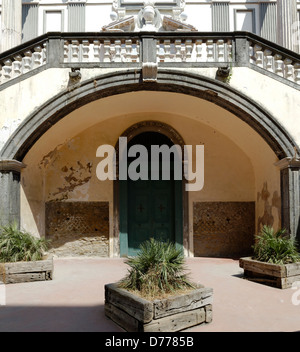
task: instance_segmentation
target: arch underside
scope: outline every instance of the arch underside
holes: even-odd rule
[[[256,231],[258,225],[268,220],[269,212],[265,217],[265,211],[273,206],[273,212],[278,211],[278,223],[280,219],[280,199],[278,184],[278,171],[272,171],[273,176],[268,178],[273,182],[275,188],[270,189],[270,185],[264,183],[264,178],[268,172],[265,166],[267,161],[274,168],[273,161],[294,156],[296,145],[289,133],[265,110],[258,104],[243,94],[218,81],[192,74],[173,70],[158,70],[157,82],[144,82],[137,72],[129,70],[125,72],[118,72],[107,74],[85,82],[73,89],[59,94],[46,103],[24,121],[13,134],[0,153],[0,159],[12,159],[26,162],[26,158],[37,145],[40,139],[43,144],[47,138],[43,139],[52,128],[65,121],[65,127],[72,122],[73,112],[109,98],[126,97],[126,93],[134,93],[143,94],[144,100],[150,91],[152,96],[151,103],[155,105],[155,99],[160,92],[165,94],[169,93],[185,97],[181,102],[187,102],[191,99],[199,98],[198,102],[205,101],[211,103],[216,107],[221,115],[225,109],[229,112],[224,119],[220,128],[220,133],[227,122],[227,115],[234,115],[231,120],[238,121],[246,127],[241,137],[235,140],[234,148],[243,148],[243,152],[236,155],[247,155],[247,143],[239,147],[239,141],[246,137],[250,126],[257,138],[262,140],[262,145],[268,145],[271,149],[265,154],[271,158],[259,159],[255,165],[245,167],[245,175],[249,175],[251,192],[245,193],[246,180],[242,181],[240,189],[243,196],[238,195],[233,201],[240,200],[235,204],[225,197],[232,216],[239,213],[244,201],[246,207],[244,213],[253,212],[251,235]],[[210,207],[215,214],[220,211],[211,204],[217,198],[206,199],[206,203],[199,197],[195,195],[189,196],[183,192],[183,246],[190,253],[194,253],[193,244],[197,246],[193,233],[197,228],[201,214],[205,211],[204,206]],[[163,129],[172,142],[183,146],[186,142],[181,135],[180,126],[185,126],[184,115],[181,109],[182,125],[177,120],[177,128],[174,124],[175,120],[168,126],[168,118],[159,117],[151,123],[152,117],[148,114],[142,115],[138,118],[128,118],[127,129],[119,132],[119,136],[124,135],[131,136],[144,130],[155,131]],[[109,218],[110,238],[106,237],[113,248],[111,255],[119,255],[119,217],[118,210],[119,202],[118,185],[116,181],[108,202],[106,197],[104,204],[103,218]],[[53,206],[55,202],[45,197],[35,204],[29,212],[36,213],[33,217],[38,218],[38,213],[47,202]],[[251,168],[257,170],[263,165],[262,175],[258,182],[254,180],[256,176],[252,172]],[[22,178],[28,178],[31,171],[25,168]],[[25,188],[25,197],[32,198],[32,193],[27,186],[28,195]],[[190,125],[195,126],[205,121],[192,121],[191,117]],[[247,157],[245,157],[242,165],[236,165],[236,171],[240,166],[247,165]],[[223,200],[219,200],[218,207],[224,207]],[[95,114],[94,124],[100,123]],[[115,115],[117,124],[120,120],[120,116]],[[41,236],[45,233],[43,229],[38,231]],[[62,170],[66,166],[62,165],[56,170]],[[81,128],[85,128],[83,119],[81,123]],[[240,159],[236,158],[236,164],[240,164]],[[192,131],[196,133],[197,129],[191,127]],[[257,156],[252,152],[252,160]],[[96,110],[102,105],[96,105]],[[130,102],[134,102],[132,95]],[[117,98],[112,103],[118,102]],[[32,190],[37,186],[32,185]],[[234,132],[228,135],[232,137]],[[215,124],[220,120],[216,119]]]
[[[142,91],[171,92],[188,95],[209,101],[231,112],[254,129],[268,144],[279,159],[294,156],[297,146],[287,131],[271,116],[255,102],[243,94],[220,82],[201,76],[173,70],[158,70],[157,82],[143,82],[141,76],[134,69],[129,71],[112,73],[84,82],[74,90],[63,92],[54,97],[26,119],[13,134],[0,152],[0,159],[15,159],[21,161],[37,140],[50,128],[65,116],[74,110],[93,101],[110,96],[131,92]]]

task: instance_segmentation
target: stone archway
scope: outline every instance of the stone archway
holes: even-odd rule
[[[40,137],[57,122],[62,119],[70,112],[92,101],[122,93],[140,91],[151,91],[174,92],[188,95],[209,101],[229,111],[245,122],[262,137],[271,148],[279,160],[278,166],[281,170],[281,187],[282,225],[288,229],[291,234],[296,235],[298,230],[299,214],[299,162],[293,158],[295,154],[295,148],[299,154],[297,145],[287,131],[265,110],[258,104],[248,97],[232,88],[217,81],[194,74],[173,70],[158,70],[157,82],[141,82],[139,75],[135,70],[111,73],[84,82],[73,91],[62,93],[54,97],[25,119],[13,134],[0,152],[1,163],[0,168],[2,176],[0,187],[5,195],[3,204],[0,210],[4,215],[5,222],[20,217],[18,189],[19,173],[23,166],[22,161],[25,155]],[[14,209],[13,213],[8,213],[8,209]]]

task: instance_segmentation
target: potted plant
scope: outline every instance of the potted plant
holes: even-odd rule
[[[3,226],[0,231],[0,280],[5,284],[35,281],[51,280],[53,275],[53,258],[47,258],[45,254],[48,242],[44,239],[36,238],[27,232],[19,230],[15,223],[11,225]]]
[[[300,257],[295,239],[286,235],[286,229],[281,229],[276,232],[275,233],[273,228],[265,225],[258,236],[256,236],[256,241],[253,247],[254,253],[252,257],[240,258],[239,264],[244,270],[244,276],[254,281],[263,283],[280,288],[287,288],[291,287],[293,283],[300,280]]]
[[[183,253],[174,244],[161,242],[151,239],[141,245],[139,254],[135,257],[128,258],[126,262],[130,268],[127,276],[119,282],[105,285],[105,315],[122,327],[126,331],[137,332],[173,332],[182,330],[192,326],[212,322],[212,289],[197,285],[190,282],[185,271]]]

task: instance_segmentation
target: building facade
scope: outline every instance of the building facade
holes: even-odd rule
[[[300,2],[295,0],[265,1],[188,1],[170,0],[142,3],[131,0],[99,1],[94,0],[78,1],[55,0],[25,1],[0,0],[1,11],[0,96],[0,220],[4,224],[16,221],[20,227],[39,237],[51,239],[52,252],[60,256],[77,255],[110,257],[133,255],[144,240],[153,237],[172,241],[183,247],[186,256],[238,257],[250,253],[255,234],[266,224],[277,228],[284,227],[293,236],[299,238],[300,194],[299,154],[300,138],[300,89],[299,20]],[[120,179],[124,166],[121,155],[128,157],[125,173],[135,164],[130,149],[141,144],[149,154],[153,145],[178,146],[182,174],[192,164],[193,179],[176,179],[172,162],[169,181],[145,179],[141,180]],[[115,177],[102,180],[98,172],[105,155],[100,152],[100,146],[112,146],[116,156],[104,171],[115,170]],[[186,187],[197,183],[197,164],[204,183],[199,187]],[[155,167],[151,162],[146,165],[150,174]],[[125,151],[119,143],[126,138]],[[191,154],[185,154],[186,146],[190,146]]]

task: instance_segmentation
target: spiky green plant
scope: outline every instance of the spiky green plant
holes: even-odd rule
[[[39,260],[43,258],[44,253],[47,249],[49,243],[45,239],[37,238],[33,236],[27,232],[19,230],[16,224],[11,224],[0,228],[0,262],[32,261]]]
[[[189,280],[188,276],[185,272],[184,258],[182,250],[176,248],[176,246],[172,243],[167,243],[155,240],[156,239],[151,239],[143,243],[140,247],[140,251],[137,256],[128,258],[126,262],[130,268],[127,276],[119,283],[120,287],[133,291],[137,291],[143,296],[152,298],[177,291],[195,287]]]
[[[275,233],[273,228],[265,225],[262,229],[259,235],[256,236],[256,241],[253,247],[254,251],[253,259],[258,260],[263,262],[267,262],[275,264],[284,264],[296,262],[300,261],[300,256],[297,250],[297,244],[295,240],[286,235],[286,229],[280,229]]]

